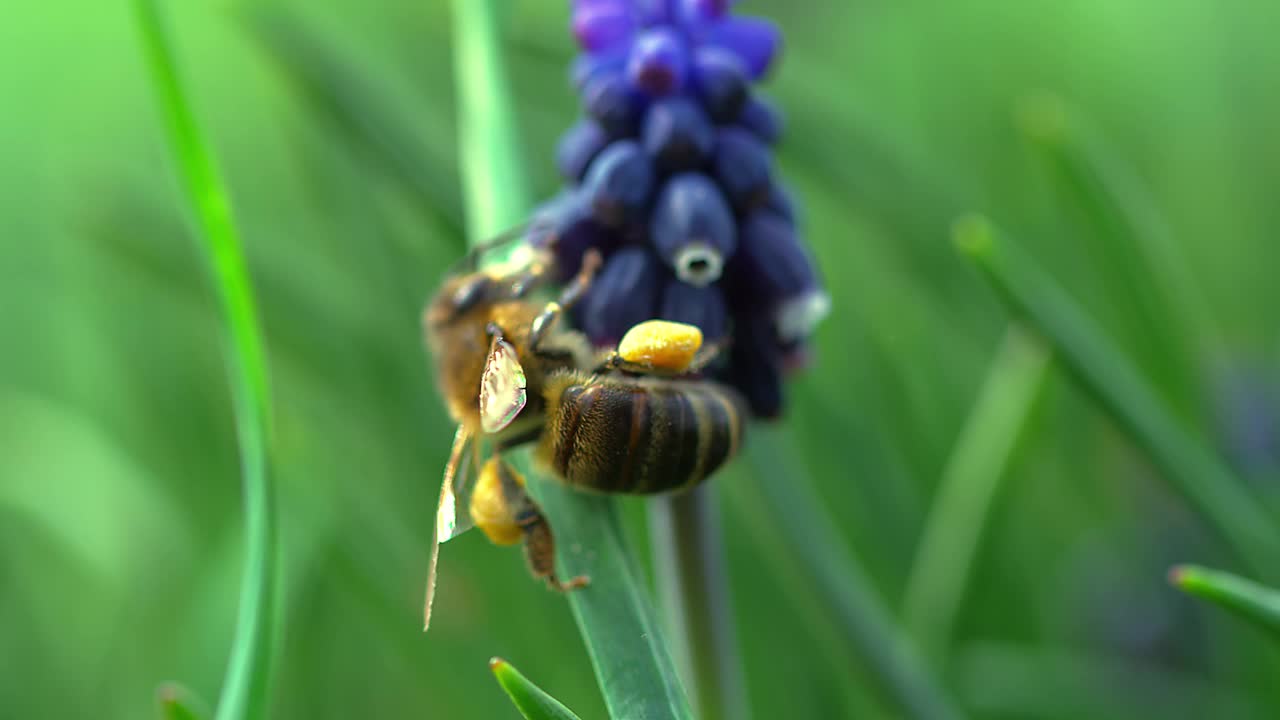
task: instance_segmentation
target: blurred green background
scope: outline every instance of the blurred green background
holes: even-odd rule
[[[1280,473],[1280,249],[1280,141],[1280,5],[1249,1],[1129,0],[814,3],[744,0],[741,10],[776,18],[789,46],[766,90],[789,114],[779,164],[803,198],[805,227],[834,295],[834,313],[817,335],[816,366],[792,384],[789,427],[826,506],[888,605],[898,609],[931,498],[1009,319],[1003,307],[947,241],[953,218],[980,209],[1011,230],[1103,325],[1179,415],[1276,506]],[[448,10],[444,1],[168,2],[185,74],[231,185],[263,310],[277,403],[277,448],[285,554],[285,623],[274,714],[282,718],[515,718],[485,665],[501,654],[585,718],[603,717],[603,702],[565,602],[528,580],[520,555],[469,536],[446,547],[436,627],[424,638],[418,619],[434,505],[452,431],[434,393],[419,336],[418,310],[462,245]],[[238,596],[242,532],[235,438],[213,299],[177,196],[126,2],[9,3],[0,14],[0,634],[0,718],[146,718],[158,683],[177,679],[210,701],[218,694]],[[1164,582],[1170,564],[1187,560],[1241,570],[1112,423],[1067,380],[1053,376],[993,506],[941,678],[976,718],[1276,717],[1278,656],[1252,628],[1180,596]],[[755,718],[890,717],[800,588],[779,581],[776,551],[733,501],[736,486],[761,480],[739,465],[716,480],[724,504],[736,616]],[[554,193],[553,143],[577,111],[568,83],[567,2],[513,1],[508,46],[531,178],[540,197]],[[1064,142],[1118,193],[1100,202],[1096,184],[1062,168]],[[643,504],[626,503],[642,547]],[[1139,238],[1115,217],[1139,218]]]

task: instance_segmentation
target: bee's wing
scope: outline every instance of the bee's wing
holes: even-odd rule
[[[470,527],[470,516],[465,503],[461,502],[455,489],[455,476],[461,463],[464,489],[470,492],[467,480],[467,458],[465,451],[471,436],[464,426],[459,425],[455,434],[448,463],[445,469],[436,515],[436,521],[429,564],[426,596],[424,606],[424,633],[429,627],[436,586],[440,544],[452,538]]]
[[[527,398],[527,381],[516,350],[512,345],[500,337],[494,337],[482,378],[479,394],[479,411],[482,428],[486,433],[496,433],[507,427],[525,406]]]

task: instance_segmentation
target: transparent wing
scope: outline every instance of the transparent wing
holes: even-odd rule
[[[527,381],[516,350],[511,344],[496,336],[491,345],[491,350],[483,373],[479,397],[479,410],[482,428],[487,433],[496,433],[510,425],[525,406]]]
[[[454,437],[449,460],[446,466],[437,509],[435,529],[429,563],[426,596],[424,604],[424,632],[429,628],[437,582],[440,544],[462,532],[471,525],[459,528],[461,523],[471,523],[465,502],[461,502],[455,488],[455,477],[460,466],[462,470],[462,484],[469,495],[468,469],[465,451],[471,436],[463,425],[459,425]]]

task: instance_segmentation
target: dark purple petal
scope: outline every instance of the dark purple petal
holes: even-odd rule
[[[729,364],[725,374],[726,381],[744,395],[753,414],[762,418],[776,418],[781,414],[784,404],[781,361],[779,347],[766,318],[750,315],[737,315],[735,319],[733,341],[731,345]]]
[[[608,143],[607,133],[593,120],[585,119],[580,121],[563,134],[557,146],[556,160],[558,169],[563,179],[572,183],[579,182],[583,177],[589,164]]]
[[[693,80],[699,97],[713,120],[718,123],[731,123],[739,117],[749,94],[749,80],[743,62],[732,53],[715,47],[705,47],[697,50],[694,57]]]
[[[627,67],[628,78],[633,86],[653,96],[661,96],[676,92],[683,86],[688,70],[688,61],[685,43],[670,27],[657,27],[643,32],[633,45]]]
[[[654,318],[663,275],[660,263],[650,250],[642,246],[627,246],[614,253],[606,262],[579,305],[577,313],[578,326],[596,346],[611,346],[616,344],[627,330],[638,323]]]
[[[619,73],[601,73],[588,80],[582,92],[583,106],[587,113],[599,123],[604,130],[613,136],[618,137],[635,135],[642,107],[641,99],[629,85],[624,75]]]
[[[747,101],[737,119],[738,124],[754,133],[762,141],[771,145],[775,144],[781,137],[783,130],[783,120],[781,115],[773,105],[766,100],[756,97]]]
[[[727,18],[711,27],[705,39],[712,45],[727,49],[741,59],[752,79],[759,79],[766,74],[781,47],[781,35],[775,23],[763,18],[738,16]]]
[[[732,3],[731,0],[676,0],[678,21],[688,26],[695,26],[704,25],[720,19],[726,15]]]
[[[772,310],[785,300],[798,297],[818,287],[819,283],[810,255],[795,234],[793,226],[780,216],[767,211],[756,211],[746,218],[741,227],[738,251],[731,266],[732,282],[735,289],[734,301]]]
[[[535,212],[529,233],[529,241],[534,248],[548,248],[554,253],[557,279],[563,282],[575,275],[581,267],[583,257],[588,249],[595,248],[606,256],[616,248],[620,240],[618,234],[595,219],[581,191],[570,191],[545,204]]]
[[[583,92],[588,82],[601,75],[618,74],[624,71],[627,58],[629,54],[629,46],[619,50],[596,54],[581,54],[574,59],[570,68],[570,78],[575,89],[579,92]]]
[[[673,268],[680,279],[695,285],[705,285],[719,279],[724,264],[735,252],[737,244],[735,223],[728,205],[718,187],[704,175],[696,173],[683,173],[670,178],[661,190],[652,212],[650,232],[654,247],[662,258]]]
[[[785,184],[775,178],[774,182],[771,186],[768,199],[765,208],[781,217],[794,226],[798,223],[798,212],[794,198],[792,194]]]
[[[619,140],[606,147],[589,166],[582,187],[596,218],[606,225],[616,227],[641,217],[653,189],[654,177],[652,162],[637,142],[630,140]]]
[[[598,0],[594,2],[578,3],[573,12],[572,23],[573,34],[582,48],[589,52],[604,52],[629,42],[636,29],[635,19],[627,2],[609,2]]]
[[[642,137],[645,150],[653,158],[656,165],[661,171],[670,172],[699,168],[710,154],[714,145],[715,136],[714,129],[697,103],[686,97],[680,96],[670,98],[654,103],[646,114],[642,130]]]
[[[740,128],[724,128],[718,133],[713,160],[714,175],[732,204],[739,213],[746,213],[767,203],[769,196],[772,172],[770,155],[767,147],[748,131]]]
[[[705,340],[710,341],[721,339],[727,334],[727,309],[723,293],[717,285],[695,286],[673,278],[668,281],[661,298],[659,314],[660,318],[694,325],[701,329]]]

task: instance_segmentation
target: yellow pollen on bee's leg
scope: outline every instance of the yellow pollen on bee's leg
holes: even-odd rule
[[[503,485],[501,461],[495,457],[486,461],[480,472],[473,490],[468,508],[475,525],[481,529],[491,542],[497,545],[512,545],[520,542],[523,538],[523,530],[518,523]],[[517,481],[522,485],[523,479]],[[512,469],[508,469],[512,473],[516,472]]]
[[[618,355],[627,362],[662,370],[681,371],[688,367],[701,347],[703,338],[700,328],[689,324],[660,320],[649,320],[633,326],[624,336],[618,346]]]

